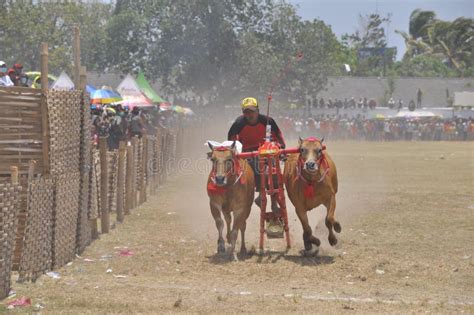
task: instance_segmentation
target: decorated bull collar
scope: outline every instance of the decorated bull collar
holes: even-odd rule
[[[324,138],[324,136],[321,140],[315,137],[309,137],[305,139],[302,141],[313,142],[318,142],[322,145],[322,149],[325,150],[327,145],[323,144]]]
[[[216,171],[214,164],[210,176],[211,182],[209,182],[207,187],[208,193],[212,195],[216,195],[225,194],[230,186],[236,185],[239,181],[241,184],[245,184],[245,180],[243,176],[243,169],[238,157],[234,154],[232,161],[233,165],[230,171],[226,172],[225,175],[226,177],[230,175],[236,174],[237,176],[233,184],[232,185],[218,186],[216,183]],[[227,147],[218,147],[213,149],[217,151],[223,151],[230,149]]]
[[[213,150],[216,151],[224,151],[229,150],[229,147],[224,146],[220,146],[218,147],[214,147]]]
[[[315,184],[323,182],[329,172],[330,167],[325,154],[323,150],[326,150],[326,146],[322,144],[322,140],[320,140],[314,137],[309,137],[303,141],[312,142],[319,142],[322,146],[323,151],[320,157],[316,161],[318,165],[318,171],[322,167],[325,169],[318,180],[312,181],[307,179],[303,177],[303,172],[305,161],[300,152],[297,162],[296,170],[297,174],[295,181],[299,180],[303,183],[304,187],[303,191],[306,198],[310,198],[314,197],[314,186]]]

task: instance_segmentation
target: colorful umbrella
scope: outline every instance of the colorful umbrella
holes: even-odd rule
[[[28,85],[29,85],[33,88],[41,88],[41,72],[37,71],[31,71],[25,73],[28,78]],[[54,81],[58,80],[56,79],[58,78],[52,75],[48,75],[48,84],[51,85]]]
[[[416,119],[423,118],[429,118],[437,116],[433,112],[421,110],[419,111],[401,111],[398,113],[397,113],[396,117],[407,118],[412,118]]]
[[[121,101],[122,97],[117,93],[112,90],[106,89],[98,89],[92,94],[91,95],[91,102],[94,104],[107,104]]]
[[[86,85],[86,90],[89,94],[90,95],[92,96],[95,91],[97,90],[94,86],[88,85]]]
[[[172,108],[171,104],[167,103],[161,103],[159,107],[160,109],[160,111],[172,110]]]
[[[143,95],[135,96],[127,95],[123,95],[123,99],[119,102],[117,102],[117,104],[121,104],[123,106],[128,106],[131,110],[135,107],[141,107],[139,108],[148,107],[152,107],[153,103]]]
[[[182,109],[184,110],[184,114],[189,116],[194,115],[194,113],[192,109],[185,107]]]
[[[107,107],[106,110],[107,111],[113,114],[116,114],[116,110],[110,107]]]
[[[172,106],[172,110],[173,110],[178,113],[183,113],[185,112],[182,106],[177,105],[173,105],[175,106]]]

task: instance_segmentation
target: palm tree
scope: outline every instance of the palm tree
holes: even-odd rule
[[[451,65],[461,73],[464,68],[472,66],[472,55],[474,35],[473,25],[474,20],[467,18],[461,17],[449,24],[444,33],[438,35],[434,39],[439,45],[439,51],[443,53],[448,59]]]
[[[474,20],[469,18],[461,17],[451,22],[437,20],[434,11],[422,11],[419,9],[413,11],[410,16],[409,29],[409,33],[397,30],[395,31],[404,38],[406,46],[406,52],[404,56],[404,61],[415,56],[424,55],[432,56],[448,62],[452,68],[462,74],[466,68],[472,67],[473,63],[473,58]]]
[[[411,13],[409,23],[409,34],[415,39],[421,38],[426,39],[427,37],[428,30],[432,25],[432,24],[436,22],[436,15],[434,11],[423,11],[420,9],[416,9]]]
[[[432,54],[434,50],[430,46],[426,41],[430,39],[428,35],[431,28],[435,23],[437,21],[435,12],[431,11],[423,11],[420,9],[416,9],[411,13],[409,23],[409,33],[402,31],[398,30],[394,31],[399,34],[404,38],[406,46],[406,52],[403,59],[409,59],[417,55],[424,54]]]

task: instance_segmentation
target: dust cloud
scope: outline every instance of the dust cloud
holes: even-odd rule
[[[217,240],[217,232],[214,221],[210,213],[209,200],[206,190],[207,179],[211,166],[210,161],[206,159],[206,154],[209,150],[205,144],[206,140],[225,141],[232,119],[222,117],[218,118],[214,117],[215,124],[204,127],[201,133],[193,136],[192,145],[187,148],[185,161],[178,162],[178,171],[169,178],[169,183],[162,187],[162,193],[170,194],[171,200],[168,211],[177,214],[186,224],[191,235],[197,239],[204,239]],[[376,193],[379,200],[386,189],[387,179],[379,177],[370,159],[371,153],[357,149],[357,143],[351,142],[332,141],[327,138],[326,143],[328,152],[335,162],[337,168],[339,184],[339,190],[336,196],[337,205],[336,210],[336,217],[342,225],[342,233],[351,227],[352,220],[363,215],[373,208],[371,200],[371,194]],[[324,223],[326,210],[323,205],[309,212],[310,223],[316,236],[322,240],[322,248],[330,249],[327,239],[327,229]],[[293,246],[302,248],[302,229],[293,206],[288,198],[286,198]],[[247,222],[247,242],[249,247],[258,243],[259,221],[259,215],[260,209],[254,204],[249,218]],[[284,242],[280,240],[269,240],[266,245],[276,249],[284,249]],[[286,139],[287,147],[296,146],[298,141],[294,139]],[[340,248],[342,244],[338,244],[335,249]]]

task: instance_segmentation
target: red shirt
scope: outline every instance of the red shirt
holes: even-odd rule
[[[246,152],[250,151],[257,150],[260,145],[264,143],[266,134],[266,126],[267,120],[266,116],[260,114],[258,117],[258,122],[254,125],[250,125],[247,120],[244,116],[239,116],[233,124],[230,129],[228,135],[228,140],[237,140],[241,142],[243,146],[243,151]],[[275,121],[270,117],[269,122],[271,127],[271,131],[272,141],[276,141],[283,148],[285,147],[285,143],[282,134]]]

